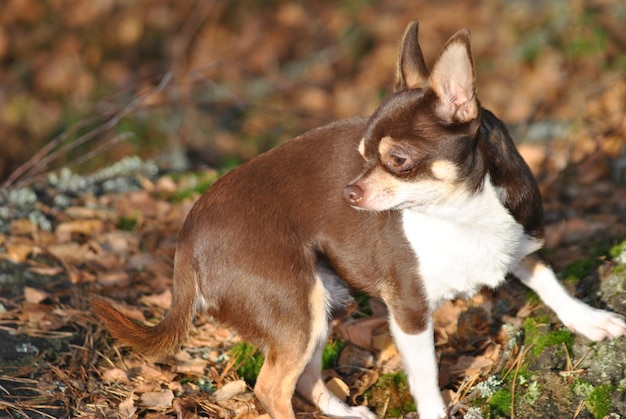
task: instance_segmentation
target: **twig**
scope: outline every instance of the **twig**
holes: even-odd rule
[[[514,364],[504,377],[515,367],[514,375],[512,380],[511,387],[511,419],[515,419],[515,413],[514,409],[515,405],[515,392],[518,373],[522,363],[523,359],[532,347],[534,345],[531,345],[525,349],[523,345],[520,352],[516,359]]]
[[[587,357],[587,356],[595,349],[591,348],[573,365],[573,369],[577,369],[578,367]]]
[[[65,165],[68,168],[77,166],[89,160],[102,153],[107,149],[110,148],[119,143],[125,141],[129,138],[134,136],[134,133],[130,132],[124,132],[106,141],[102,144],[75,160]],[[29,177],[26,181],[18,183],[18,186],[23,186],[26,184],[36,183],[40,179],[41,179],[46,177],[57,170],[53,170],[45,172]]]
[[[453,399],[451,403],[450,403],[452,407],[449,410],[449,415],[452,416],[458,412],[462,408],[466,408],[467,404],[471,402],[479,394],[478,390],[470,391],[474,385],[480,378],[480,374],[475,374],[470,376],[466,376],[462,382],[457,390]]]
[[[390,397],[387,397],[383,406],[382,412],[380,412],[379,417],[383,418],[387,416],[386,415],[390,399]]]
[[[167,72],[163,77],[157,86],[136,97],[101,125],[94,129],[80,136],[70,143],[53,152],[52,149],[61,143],[80,128],[87,124],[86,120],[81,121],[69,129],[69,133],[62,134],[45,146],[24,164],[16,169],[2,185],[3,188],[8,188],[12,186],[20,187],[32,183],[31,178],[38,175],[48,167],[48,164],[67,152],[76,148],[81,145],[106,132],[118,125],[121,119],[139,107],[143,100],[164,90],[171,80],[173,76],[171,72]],[[20,181],[19,178],[29,177]]]
[[[585,404],[585,400],[581,400],[581,401],[578,406],[574,414],[572,419],[576,419],[582,411],[583,408]]]
[[[84,127],[96,121],[99,118],[95,116],[93,117],[84,119],[75,124],[49,142],[38,151],[27,161],[16,169],[11,174],[3,184],[3,188],[9,187],[11,185],[24,174],[31,170],[33,166],[58,145],[62,143],[79,130]]]

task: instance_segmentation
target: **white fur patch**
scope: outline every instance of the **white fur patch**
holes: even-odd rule
[[[541,299],[554,311],[562,322],[571,330],[581,334],[595,341],[600,341],[606,338],[615,338],[626,335],[626,324],[622,316],[607,311],[594,308],[587,305],[571,296],[560,283],[551,269],[541,262],[529,257],[517,266],[513,273],[526,285],[538,294]]]
[[[392,315],[389,322],[391,334],[401,355],[408,379],[410,390],[415,401],[420,418],[433,419],[438,419],[446,417],[446,409],[439,388],[437,359],[435,351],[432,320],[430,320],[425,331],[414,335],[407,334],[401,330]]]
[[[483,286],[495,287],[503,281],[505,276],[525,256],[541,247],[541,243],[525,235],[523,229],[502,204],[496,190],[487,177],[483,190],[476,195],[458,189],[435,204],[412,207],[402,211],[404,231],[418,258],[419,268],[430,305],[433,310],[445,299],[451,299],[461,295],[472,295]]]
[[[360,144],[359,142],[358,150],[360,154],[364,159],[365,157],[365,148],[364,139],[361,139]]]

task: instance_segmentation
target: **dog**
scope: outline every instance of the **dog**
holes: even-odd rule
[[[349,407],[329,392],[321,378],[321,357],[329,332],[329,321],[352,303],[349,290],[359,290],[381,298],[388,307],[390,329],[403,361],[420,419],[443,418],[448,413],[440,392],[431,314],[443,300],[473,294],[482,287],[497,287],[510,272],[539,295],[567,327],[596,341],[626,335],[626,324],[621,316],[588,306],[568,294],[549,267],[535,253],[543,246],[543,205],[534,177],[517,150],[503,123],[480,105],[476,96],[475,69],[468,30],[457,31],[445,44],[431,71],[426,67],[418,39],[418,21],[412,21],[406,29],[399,52],[395,90],[369,118],[355,118],[339,121],[310,131],[259,156],[219,179],[193,206],[180,230],[174,264],[173,303],[165,319],[153,328],[134,323],[101,299],[93,300],[93,309],[114,338],[151,356],[162,356],[177,349],[186,337],[196,311],[202,311],[264,349],[265,359],[253,391],[272,418],[295,418],[291,401],[295,390],[319,408],[325,415],[350,418],[376,418],[366,406]]]

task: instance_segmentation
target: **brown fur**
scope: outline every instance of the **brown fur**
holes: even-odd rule
[[[377,160],[380,139],[387,135],[408,145],[404,153],[415,163],[406,174],[396,173],[398,177],[432,176],[430,168],[434,160],[442,159],[457,164],[463,181],[479,189],[486,173],[490,173],[495,184],[509,189],[507,206],[527,231],[537,234],[541,231],[541,200],[531,175],[502,125],[489,113],[479,108],[476,118],[463,121],[472,111],[471,106],[450,121],[442,120],[434,90],[413,86],[428,79],[417,39],[417,22],[407,28],[399,61],[398,91],[385,101],[371,118],[355,118],[337,122],[308,132],[252,160],[219,179],[193,206],[179,234],[174,269],[173,304],[165,319],[153,328],[135,324],[102,300],[93,301],[93,309],[111,334],[122,343],[156,356],[163,356],[179,346],[188,332],[195,309],[204,310],[217,321],[233,328],[244,338],[265,348],[266,358],[254,391],[273,417],[293,417],[290,398],[303,371],[314,375],[309,380],[315,389],[323,386],[319,372],[312,371],[316,361],[310,359],[326,336],[321,323],[328,320],[323,294],[315,295],[320,280],[319,267],[329,265],[335,274],[351,287],[382,298],[402,331],[413,335],[426,329],[430,313],[414,253],[405,237],[399,211],[371,212],[355,210],[345,200],[351,201],[348,185],[360,174],[374,169],[370,162]],[[488,156],[502,152],[517,165],[516,170],[501,170]],[[366,168],[358,150],[361,139],[365,139]],[[343,301],[330,301],[339,312]],[[467,160],[472,153],[481,157]],[[522,209],[522,200],[531,201]],[[314,388],[308,397],[317,397]]]

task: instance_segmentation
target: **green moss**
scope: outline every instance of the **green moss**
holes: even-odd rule
[[[136,226],[139,220],[135,217],[126,216],[120,215],[118,218],[117,222],[117,226],[119,230],[130,231],[132,231]]]
[[[405,414],[417,410],[412,397],[410,394],[408,382],[404,373],[397,373],[395,374],[385,374],[381,375],[374,386],[371,387],[366,394],[368,401],[368,405],[374,408],[380,414],[385,407],[387,408],[386,413],[386,417],[401,417]]]
[[[594,388],[594,389],[589,396],[588,400],[588,404],[595,418],[598,419],[603,418],[607,416],[611,413],[611,407],[612,403],[611,398],[611,393],[616,390],[616,387],[612,385],[601,385]]]
[[[177,191],[168,197],[168,201],[173,202],[181,202],[187,199],[192,199],[201,194],[205,191],[217,180],[218,176],[210,176],[198,179],[192,186]]]
[[[597,267],[598,263],[597,259],[594,256],[589,258],[583,259],[575,261],[569,264],[564,268],[563,275],[565,281],[570,281],[575,283],[580,281],[588,275]]]
[[[344,342],[340,340],[332,340],[328,342],[323,351],[322,358],[322,369],[334,368],[337,360],[341,352],[345,346]]]
[[[539,296],[533,291],[529,288],[524,289],[525,296],[525,300],[530,303],[538,304],[542,302]]]
[[[171,202],[181,202],[188,199],[194,199],[206,191],[211,186],[222,176],[227,173],[238,165],[240,161],[232,160],[228,160],[224,164],[218,171],[213,170],[204,172],[194,172],[181,174],[173,173],[170,175],[172,179],[182,186],[172,194],[164,194],[160,199],[165,199]]]
[[[511,393],[509,389],[503,389],[495,392],[488,402],[490,410],[492,417],[497,417],[503,415],[507,417],[511,415],[511,404],[512,398]]]
[[[605,51],[609,38],[608,34],[599,23],[597,13],[587,10],[581,14],[576,25],[580,29],[570,42],[566,49],[567,57],[574,58],[584,58],[597,56],[600,51]]]
[[[238,375],[246,381],[249,385],[253,386],[256,382],[259,372],[264,361],[264,357],[256,347],[247,343],[242,342],[234,345],[230,351],[230,356],[235,360],[234,364]]]
[[[253,345],[243,342],[234,345],[230,351],[230,355],[234,360],[235,368],[239,376],[245,380],[250,385],[254,385],[264,361],[264,358],[260,351]],[[335,364],[341,351],[345,346],[345,342],[338,340],[331,340],[325,347],[322,356],[322,361],[323,369],[332,368]]]
[[[565,329],[551,331],[547,328],[538,326],[545,323],[544,319],[534,318],[528,318],[524,321],[525,341],[527,346],[532,344],[531,356],[535,357],[539,356],[544,349],[549,346],[560,346],[564,344],[569,352],[572,353],[572,348],[574,336],[571,332]]]
[[[624,241],[614,246],[609,250],[609,254],[612,259],[615,259],[619,257],[622,253],[626,247],[626,241]]]
[[[590,255],[586,258],[575,261],[566,266],[563,271],[563,279],[566,281],[570,281],[575,283],[581,280],[593,272],[603,261],[607,259],[607,255],[614,259],[618,258],[621,253],[626,246],[626,241],[612,247],[610,245],[605,239],[603,241],[594,243],[588,246],[585,250],[587,255]]]
[[[612,401],[612,393],[616,391],[618,387],[611,385],[600,385],[595,387],[590,383],[584,380],[578,379],[572,387],[572,392],[585,401],[588,410],[598,419],[606,417],[611,413]]]
[[[624,241],[612,247],[609,251],[609,255],[611,259],[617,262],[617,263],[614,269],[614,273],[618,274],[623,272],[626,270],[626,266],[625,259],[624,255],[626,251],[626,241]]]

